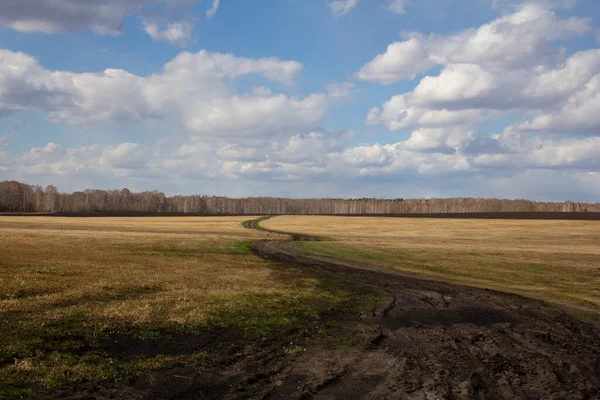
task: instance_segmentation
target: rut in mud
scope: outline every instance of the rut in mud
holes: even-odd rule
[[[510,294],[431,281],[382,271],[375,266],[364,263],[311,255],[289,240],[256,241],[251,247],[257,255],[270,260],[328,273],[385,292],[390,298],[368,315],[363,315],[352,321],[362,337],[358,345],[350,349],[332,351],[314,350],[303,354],[277,374],[277,379],[266,379],[264,384],[271,386],[264,398],[295,398],[340,399],[352,398],[389,399],[600,399],[600,328],[566,315],[562,311],[537,301]],[[258,225],[265,217],[245,223],[246,228],[266,230]],[[319,240],[314,236],[291,234],[293,240]]]

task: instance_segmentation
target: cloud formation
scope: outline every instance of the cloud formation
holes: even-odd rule
[[[183,132],[152,143],[129,136],[127,140],[76,147],[50,140],[20,153],[9,152],[7,137],[0,134],[0,169],[3,178],[57,184],[65,191],[89,186],[114,187],[114,182],[138,190],[153,188],[172,192],[198,192],[233,195],[422,197],[426,196],[489,196],[565,200],[596,200],[600,192],[600,49],[564,50],[565,40],[595,34],[588,18],[566,17],[554,7],[556,2],[529,2],[518,5],[502,1],[505,13],[487,24],[446,35],[407,32],[378,55],[374,52],[354,68],[356,82],[349,82],[342,75],[337,82],[319,81],[320,89],[299,88],[302,63],[273,57],[242,57],[234,54],[204,51],[180,52],[155,73],[143,76],[118,67],[87,73],[48,69],[32,55],[0,48],[0,116],[11,118],[24,109],[44,113],[52,123],[93,127],[94,132],[104,129],[126,130],[131,124],[156,123],[170,132]],[[186,19],[153,18],[145,13],[146,1],[57,0],[53,15],[26,11],[34,2],[24,1],[21,11],[6,2],[0,5],[0,23],[25,32],[59,32],[89,29],[105,34],[119,34],[125,16],[141,16],[146,31],[154,40],[184,45],[192,39],[194,25]],[[366,125],[381,125],[394,132],[375,137],[357,127],[351,132],[334,129],[339,116],[327,116],[334,103],[366,116]],[[378,107],[361,107],[358,97],[373,98],[367,86],[388,85],[385,98],[377,99]],[[326,2],[334,16],[343,16],[357,6],[359,0],[339,0]],[[381,0],[382,12],[405,13],[407,1]],[[207,18],[214,16],[220,1],[205,1]],[[79,12],[75,23],[63,15]],[[310,70],[317,65],[307,58]],[[91,134],[88,143],[97,141]]]
[[[482,136],[458,128],[450,131],[441,129],[420,129],[412,132],[408,139],[389,144],[346,145],[343,132],[314,131],[289,137],[269,138],[236,144],[229,141],[193,142],[185,144],[174,150],[167,150],[161,145],[126,143],[110,146],[95,145],[76,148],[66,148],[54,143],[10,157],[0,158],[0,170],[9,171],[14,178],[43,177],[49,181],[62,177],[83,185],[90,178],[116,179],[142,189],[148,180],[178,182],[189,186],[198,181],[210,181],[213,192],[223,184],[230,188],[221,193],[234,196],[237,186],[250,182],[268,183],[271,191],[264,192],[266,186],[257,186],[245,194],[260,195],[280,192],[284,188],[293,196],[327,195],[334,196],[342,185],[358,194],[367,186],[372,190],[389,190],[389,186],[420,188],[407,194],[411,196],[435,195],[435,190],[441,190],[439,181],[460,182],[462,192],[453,195],[477,195],[483,192],[491,196],[513,197],[526,195],[537,198],[553,198],[553,187],[560,185],[572,189],[572,199],[600,196],[600,185],[597,178],[600,173],[600,138],[572,139],[549,139],[512,132]],[[320,188],[317,194],[310,182],[328,182],[329,189]],[[183,187],[172,186],[169,190],[180,191]]]
[[[394,83],[404,79],[412,79],[417,75],[425,72],[437,65],[447,65],[470,64],[477,65],[486,70],[501,71],[508,69],[531,68],[560,59],[562,55],[560,48],[553,48],[549,46],[554,41],[582,35],[591,32],[590,19],[573,17],[566,19],[559,19],[553,10],[539,3],[527,3],[515,12],[501,17],[476,29],[469,29],[447,36],[432,34],[425,36],[419,33],[405,33],[406,41],[396,42],[389,45],[386,52],[379,55],[363,67],[358,74],[359,79],[385,84]]]
[[[329,99],[323,92],[301,97],[273,93],[269,87],[255,87],[247,93],[232,92],[231,82],[246,75],[255,75],[279,84],[290,85],[303,67],[298,62],[281,60],[273,57],[253,59],[226,54],[201,51],[196,53],[182,52],[166,64],[161,72],[147,77],[141,77],[119,69],[108,69],[98,73],[77,73],[47,70],[40,65],[36,59],[23,53],[0,49],[0,112],[6,113],[28,109],[47,112],[51,121],[56,122],[81,124],[98,123],[134,123],[150,120],[180,120],[194,136],[227,136],[236,137],[286,134],[290,131],[315,126],[324,117]]]
[[[145,32],[155,41],[165,41],[177,45],[184,46],[188,43],[192,36],[194,28],[194,24],[189,21],[179,21],[170,23],[162,30],[154,20],[144,20],[143,23]]]
[[[90,30],[97,34],[104,35],[119,35],[123,32],[125,19],[130,16],[137,16],[141,17],[143,28],[153,40],[165,41],[177,45],[185,45],[191,38],[195,23],[186,17],[201,0],[54,0],[50,1],[28,0],[5,0],[0,3],[0,25],[4,25],[23,33],[39,33],[54,34],[64,32],[75,32]],[[219,6],[219,0],[213,0],[211,8],[206,11],[207,18],[214,17]],[[155,21],[161,20],[160,24]]]
[[[359,79],[389,84],[405,79],[412,79],[439,64],[443,67],[437,76],[424,76],[413,90],[394,96],[380,107],[372,108],[367,116],[367,124],[374,125],[382,124],[393,130],[423,126],[438,126],[477,125],[483,117],[496,113],[525,111],[534,117],[515,126],[517,130],[567,134],[600,134],[600,122],[592,110],[598,107],[598,83],[600,79],[600,49],[583,50],[565,58],[563,49],[553,44],[558,41],[591,33],[589,19],[574,18],[560,19],[551,7],[540,3],[527,3],[516,10],[476,29],[470,29],[448,36],[408,34],[405,41],[391,44],[385,53],[379,55],[364,66],[357,75]]]
[[[332,15],[337,18],[345,15],[349,13],[352,9],[358,5],[358,0],[327,0],[327,5],[329,8]]]

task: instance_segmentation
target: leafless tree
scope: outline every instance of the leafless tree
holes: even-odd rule
[[[98,212],[131,213],[173,213],[211,215],[240,215],[288,214],[309,215],[443,213],[492,212],[600,212],[600,203],[558,202],[535,202],[527,200],[488,199],[482,198],[416,199],[376,199],[372,198],[352,199],[296,199],[267,197],[231,198],[216,196],[175,196],[167,197],[163,192],[149,191],[134,193],[125,188],[120,190],[96,190],[92,189],[70,193],[60,193],[56,187],[51,185],[44,188],[13,181],[0,182],[0,212],[67,212],[90,213]]]

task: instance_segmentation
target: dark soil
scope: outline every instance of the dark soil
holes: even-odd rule
[[[271,398],[345,399],[349,398],[386,399],[600,399],[600,329],[596,326],[583,322],[541,302],[510,294],[431,281],[403,275],[383,272],[366,263],[342,261],[331,257],[309,255],[292,241],[261,241],[252,246],[256,254],[276,262],[290,263],[321,272],[325,272],[384,291],[390,299],[375,309],[371,315],[363,315],[356,323],[363,341],[354,348],[334,352],[305,354],[290,367],[283,384],[273,391]]]
[[[289,241],[255,243],[254,250],[260,255],[279,262],[291,262],[304,267],[326,272],[385,291],[391,299],[358,322],[364,343],[356,349],[325,356],[307,355],[308,360],[291,368],[293,378],[276,398],[302,398],[302,392],[314,398],[433,399],[600,399],[600,330],[596,327],[568,316],[563,312],[540,302],[509,294],[436,282],[377,271],[367,264],[342,262],[333,258],[309,255]],[[301,389],[291,390],[291,385]]]
[[[206,356],[195,363],[186,358],[179,363],[171,364],[165,368],[130,377],[125,381],[108,380],[89,382],[84,382],[55,389],[47,393],[44,398],[57,399],[205,399],[264,398],[271,389],[269,383],[283,370],[285,363],[284,345],[290,339],[273,337],[263,340],[249,339],[241,332],[225,328],[221,328],[187,334],[163,332],[166,336],[156,339],[142,339],[126,334],[111,337],[111,341],[103,343],[103,350],[112,356],[116,362],[125,363],[139,357],[170,356],[184,356],[203,352]]]
[[[120,361],[141,355],[206,352],[208,362],[201,365],[192,365],[186,362],[121,382],[82,383],[74,387],[63,388],[48,394],[48,398],[95,399],[121,398],[136,399],[453,399],[600,399],[600,328],[569,316],[562,311],[537,301],[510,294],[425,280],[410,276],[383,272],[366,263],[343,261],[330,257],[310,255],[290,240],[270,240],[250,244],[254,253],[268,260],[327,274],[369,287],[386,294],[388,299],[366,314],[351,316],[327,315],[328,319],[356,333],[355,341],[337,347],[325,344],[319,336],[304,338],[293,334],[262,339],[250,339],[241,334],[224,329],[211,331],[199,336],[171,335],[168,340],[142,341],[125,335],[112,344],[107,342],[105,350]],[[291,353],[283,351],[287,345],[304,341],[308,350]],[[293,234],[294,240],[319,240],[314,236]],[[245,223],[247,228],[262,229],[258,224],[262,219]]]

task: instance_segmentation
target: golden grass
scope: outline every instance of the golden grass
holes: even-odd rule
[[[284,216],[262,222],[263,226],[273,229],[315,234],[332,238],[335,242],[303,243],[305,247],[319,253],[365,260],[399,271],[452,282],[516,293],[550,302],[562,306],[580,315],[595,318],[600,315],[600,223],[596,221],[483,220],[469,219],[431,219],[356,217]]]
[[[72,303],[70,307],[58,308],[65,312],[73,313],[83,309],[94,317],[116,318],[136,323],[143,323],[160,317],[166,320],[201,319],[205,313],[198,313],[200,298],[190,299],[190,289],[202,297],[227,297],[228,292],[239,290],[257,290],[269,280],[270,271],[262,261],[253,257],[241,257],[233,246],[238,241],[261,237],[260,233],[245,230],[241,226],[242,218],[88,218],[84,219],[36,217],[32,218],[0,217],[0,294],[0,311],[29,310],[33,308],[46,308],[48,319],[61,318],[62,314],[54,305]],[[91,295],[102,293],[107,297],[122,298],[117,302],[86,301]],[[209,308],[202,302],[201,308],[205,311]],[[161,313],[161,307],[170,311]]]
[[[274,235],[243,228],[242,222],[252,217],[74,218],[0,216],[0,398],[37,394],[28,388],[51,387],[81,380],[116,379],[150,368],[159,368],[170,362],[181,362],[181,358],[161,358],[161,362],[145,357],[133,360],[113,360],[105,351],[105,344],[110,342],[110,337],[125,332],[152,339],[175,332],[203,331],[215,326],[230,327],[251,336],[262,336],[288,329],[308,327],[324,310],[339,309],[355,303],[353,289],[334,283],[328,284],[318,277],[290,268],[275,268],[249,251],[248,241]],[[200,355],[187,353],[183,358],[196,359]]]

